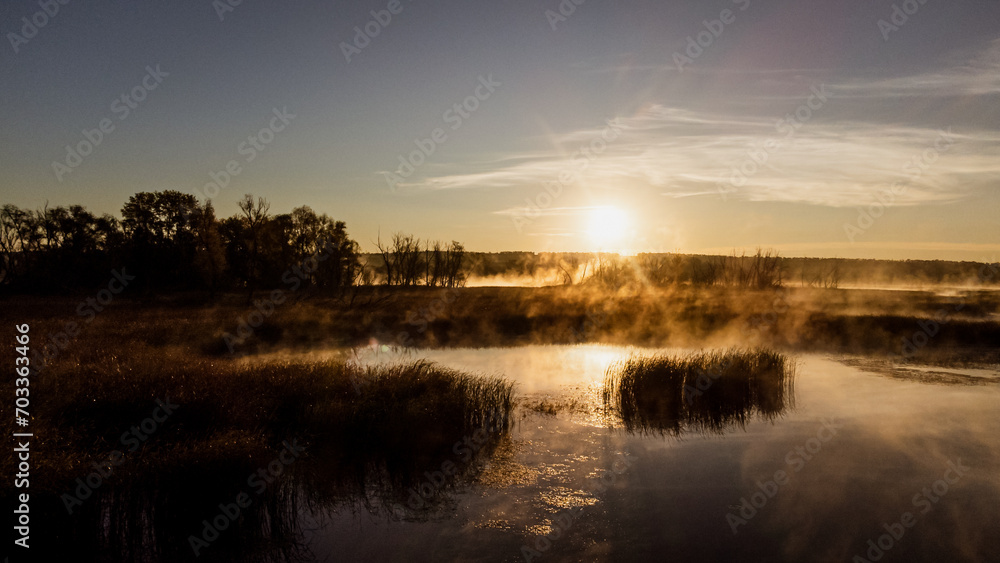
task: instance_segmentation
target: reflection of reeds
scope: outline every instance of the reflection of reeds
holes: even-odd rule
[[[661,355],[650,357],[632,357],[608,368],[603,395],[605,407],[620,417],[628,430],[663,432],[676,435],[688,429],[719,432],[733,426],[742,427],[755,416],[770,421],[793,404],[793,365],[785,355],[765,349],[734,349],[714,351],[683,357]]]
[[[321,509],[360,495],[384,507],[405,497],[407,489],[450,459],[463,471],[449,477],[439,496],[426,504],[443,504],[454,482],[477,470],[476,461],[488,455],[510,428],[513,384],[500,378],[478,377],[422,361],[365,367],[338,361],[257,362],[189,359],[137,346],[126,356],[94,349],[52,365],[44,376],[54,392],[35,414],[44,430],[46,451],[60,452],[60,463],[39,465],[36,491],[39,521],[54,523],[58,540],[45,548],[58,552],[65,550],[88,557],[97,553],[115,553],[108,560],[176,560],[190,558],[188,535],[200,536],[204,521],[219,514],[219,504],[231,504],[240,492],[250,493],[253,502],[205,553],[231,553],[238,561],[253,553],[267,553],[282,558],[298,548],[300,508]],[[89,462],[107,460],[110,450],[127,450],[118,439],[122,432],[150,416],[159,397],[178,405],[135,451],[126,451],[124,460],[68,517],[59,496],[77,489],[76,481],[94,470]],[[248,484],[248,477],[275,460],[283,441],[297,440],[308,449],[259,495]],[[459,464],[452,451],[454,444],[483,428],[488,433],[470,462]]]
[[[361,384],[359,391],[317,407],[312,416],[338,429],[336,434],[317,444],[311,454],[322,459],[318,467],[341,467],[338,477],[322,476],[326,483],[316,483],[316,488],[339,488],[347,496],[377,497],[380,502],[393,498],[421,479],[423,471],[436,468],[444,461],[455,458],[452,448],[456,442],[481,430],[489,435],[491,444],[508,431],[511,421],[513,385],[503,378],[481,377],[439,367],[423,359],[395,365],[347,366],[352,378]]]
[[[314,560],[306,547],[298,521],[302,504],[294,479],[277,479],[261,494],[255,494],[246,484],[247,474],[257,469],[234,460],[226,468],[220,467],[185,475],[169,474],[121,485],[107,485],[102,487],[69,518],[58,499],[48,496],[38,499],[46,527],[52,530],[46,544],[31,546],[46,561],[79,559],[115,562],[181,561],[239,561],[261,563]],[[207,521],[211,522],[221,515],[220,504],[227,505],[232,514],[239,493],[249,493],[250,505],[239,508],[238,520],[229,522],[208,547],[201,548],[197,559],[191,548],[190,537],[201,538]]]

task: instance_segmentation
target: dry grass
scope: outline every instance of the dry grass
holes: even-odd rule
[[[754,417],[769,420],[779,415],[793,403],[794,367],[785,355],[764,349],[730,349],[680,357],[674,356],[632,357],[608,368],[603,395],[605,407],[620,418],[628,430],[661,432],[675,435],[690,429],[719,432],[734,426],[742,427]]]
[[[36,435],[46,437],[40,447],[59,456],[49,456],[33,485],[57,489],[89,471],[90,461],[105,459],[112,450],[127,451],[120,435],[151,416],[159,399],[180,405],[140,446],[115,473],[120,478],[183,467],[188,469],[235,461],[266,462],[283,441],[297,438],[312,444],[370,458],[396,456],[402,451],[430,458],[464,434],[480,427],[507,428],[512,410],[512,384],[502,379],[473,376],[420,361],[388,366],[362,367],[340,361],[241,362],[234,359],[193,359],[166,355],[158,350],[134,346],[130,351],[91,350],[59,361],[38,377],[34,415]]]
[[[113,560],[131,561],[188,559],[188,535],[201,533],[201,521],[218,515],[220,503],[231,503],[241,491],[250,493],[254,503],[242,512],[239,533],[223,534],[211,553],[245,561],[264,553],[287,555],[300,549],[298,519],[304,504],[321,511],[359,497],[384,508],[406,498],[406,491],[445,460],[453,458],[453,444],[483,427],[493,430],[475,459],[480,460],[507,436],[513,408],[512,383],[499,378],[476,377],[419,360],[397,365],[362,367],[342,361],[247,362],[234,358],[193,358],[142,345],[114,352],[104,340],[104,347],[71,349],[32,380],[32,510],[54,534],[48,549],[72,548],[82,553],[115,553]],[[275,462],[286,440],[307,448],[263,493],[256,494],[247,477]],[[98,463],[108,468],[109,454],[118,449],[126,457],[69,516],[63,505],[63,494],[73,494]],[[134,451],[129,451],[120,436],[152,415],[159,399],[178,405]],[[479,469],[472,461],[446,481],[449,489]],[[9,447],[3,455],[4,467],[15,466]],[[427,504],[448,502],[445,490]],[[5,495],[13,493],[12,480],[3,486]]]

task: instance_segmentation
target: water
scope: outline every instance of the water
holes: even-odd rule
[[[866,371],[821,355],[796,356],[795,407],[771,421],[756,420],[721,433],[629,434],[603,415],[599,389],[607,367],[625,356],[653,351],[591,345],[488,349],[424,350],[410,353],[454,368],[486,374],[502,374],[517,382],[522,401],[509,446],[499,450],[477,481],[448,492],[452,501],[448,508],[424,519],[345,508],[302,513],[306,544],[320,560],[607,561],[660,560],[705,561],[851,561],[854,556],[885,561],[996,561],[1000,538],[996,522],[1000,520],[1000,416],[1000,392],[995,371],[981,370],[943,383],[905,380],[895,374]],[[393,361],[394,354],[381,354],[371,361]]]
[[[998,561],[1000,515],[1000,374],[994,369],[961,370],[923,367],[900,369],[868,359],[795,355],[794,400],[765,404],[735,397],[732,403],[747,410],[705,431],[687,425],[632,433],[605,411],[601,392],[608,367],[631,356],[692,351],[577,345],[365,352],[353,355],[358,362],[412,361],[421,357],[466,372],[504,376],[517,383],[515,422],[509,433],[460,436],[452,451],[416,458],[400,450],[393,475],[375,475],[317,444],[252,502],[198,560],[271,560],[276,553],[323,561],[876,561]],[[58,497],[35,501],[40,510],[57,516],[50,529],[64,531],[64,543],[87,557],[121,546],[121,558],[146,561],[192,559],[190,535],[202,533],[201,519],[218,515],[220,502],[233,502],[255,467],[236,459],[178,474],[162,475],[144,486],[103,487],[70,519]],[[721,379],[706,383],[702,393],[733,393]],[[302,355],[316,361],[343,351]]]

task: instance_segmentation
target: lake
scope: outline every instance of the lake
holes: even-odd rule
[[[469,372],[505,376],[516,382],[520,403],[511,435],[470,481],[440,486],[449,502],[416,515],[399,502],[394,510],[368,511],[354,503],[300,512],[305,544],[319,560],[588,561],[676,560],[685,561],[994,561],[1000,542],[1000,421],[1000,375],[995,370],[923,369],[898,370],[859,358],[795,355],[794,404],[770,421],[757,417],[719,432],[690,431],[629,433],[604,413],[600,392],[607,367],[631,355],[650,355],[654,350],[595,345],[483,349],[443,349],[361,354],[361,362],[387,362],[419,357]],[[428,467],[423,490],[438,489],[436,472],[448,462],[462,464],[459,456]],[[409,498],[421,505],[418,486]]]

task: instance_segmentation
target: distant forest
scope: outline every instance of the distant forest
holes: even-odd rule
[[[613,254],[512,252],[468,253],[460,242],[429,242],[399,232],[376,242],[377,253],[361,254],[358,243],[348,236],[346,224],[302,206],[283,214],[272,214],[267,200],[247,194],[239,203],[239,213],[224,219],[217,218],[211,201],[201,204],[194,195],[173,191],[135,193],[122,207],[120,219],[109,214],[97,216],[78,205],[30,210],[7,204],[0,207],[0,288],[3,292],[49,294],[93,288],[107,283],[113,269],[134,277],[135,293],[146,294],[179,291],[230,292],[307,287],[331,294],[341,294],[351,288],[371,285],[461,287],[471,279],[508,285],[586,284],[615,288],[638,284],[661,287],[682,284],[763,289],[792,285],[834,288],[844,285],[963,285],[998,282],[997,267],[975,262],[858,260],[819,258],[784,258],[769,250],[723,257],[657,253],[624,257]]]
[[[303,206],[284,214],[272,214],[267,200],[247,194],[239,203],[239,213],[224,219],[217,218],[211,202],[200,204],[194,195],[173,191],[136,193],[122,206],[121,219],[107,214],[97,216],[78,205],[27,210],[8,204],[0,208],[0,288],[13,293],[50,293],[94,287],[106,283],[113,270],[125,270],[142,292],[205,290],[214,296],[218,291],[258,290],[307,286],[337,294],[355,286],[379,283],[405,286],[422,285],[455,287],[464,283],[464,250],[460,243],[422,245],[418,239],[397,233],[387,243],[377,242],[384,258],[378,272],[363,261],[358,243],[349,237],[345,223]]]
[[[469,254],[468,274],[473,278],[509,279],[544,278],[561,283],[586,283],[614,287],[621,287],[637,281],[654,286],[685,284],[705,286],[730,286],[760,289],[789,286],[832,288],[856,286],[915,286],[934,285],[957,286],[994,285],[1000,283],[1000,267],[997,263],[933,260],[900,260],[782,257],[772,251],[758,250],[751,254],[735,252],[729,255],[700,255],[673,253],[641,253],[634,256],[619,256],[614,254],[506,252]]]

